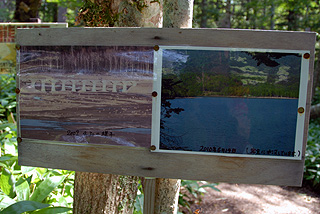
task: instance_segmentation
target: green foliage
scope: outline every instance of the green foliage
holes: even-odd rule
[[[114,14],[110,6],[112,2],[108,1],[95,2],[89,0],[85,0],[79,11],[79,13],[77,19],[77,24],[79,24],[83,22],[85,26],[92,27],[113,27],[118,18],[118,14]]]
[[[191,205],[194,203],[200,204],[202,199],[202,197],[207,191],[204,189],[207,187],[220,192],[220,191],[216,186],[219,184],[215,183],[208,183],[203,181],[201,182],[190,180],[181,180],[181,189],[179,195],[179,206],[185,208],[183,209],[187,209],[191,214]]]
[[[0,3],[0,22],[8,22],[12,20],[13,18],[15,6],[15,1],[9,0],[1,0]]]
[[[0,75],[0,92],[1,90],[0,97],[0,120],[2,121],[6,121],[13,122],[13,118],[12,115],[15,115],[16,111],[16,102],[15,83],[14,74],[4,74]]]
[[[254,29],[281,30],[304,30],[319,31],[319,26],[320,12],[319,1],[309,0],[296,0],[292,1],[270,0],[266,0],[262,1],[258,0],[252,0],[248,1],[240,0],[235,0],[231,1],[225,0],[194,0],[194,13],[193,26],[196,27],[206,28],[215,27],[221,27]]]
[[[18,165],[17,148],[17,140],[16,123],[14,118],[16,105],[15,96],[15,81],[13,73],[12,74],[0,75],[0,113],[0,135],[1,147],[0,166],[1,170],[0,181],[0,207],[1,213],[21,213],[25,212],[34,213],[66,213],[71,211],[73,199],[73,180],[74,172],[63,170],[58,170],[21,166]]]
[[[320,87],[317,87],[315,90],[315,91],[312,101],[312,105],[315,105],[320,103]]]
[[[320,119],[318,119],[311,122],[309,126],[309,132],[305,161],[305,172],[304,177],[306,180],[310,180],[312,181],[314,186],[319,185],[320,183]]]
[[[9,206],[0,212],[0,214],[13,214],[13,213],[17,214],[36,210],[45,208],[49,206],[49,204],[45,204],[33,201],[20,201],[16,203]]]
[[[141,179],[138,184],[137,195],[135,199],[134,205],[134,209],[133,214],[143,214],[143,208],[144,200],[143,187],[141,181]]]
[[[309,132],[307,145],[306,152],[304,174],[304,178],[307,180],[312,181],[314,186],[318,188],[320,187],[320,118],[316,118],[318,119],[311,120],[309,126]],[[320,88],[318,87],[313,98],[313,103],[314,105],[320,103]]]
[[[43,1],[39,10],[39,17],[42,21],[43,22],[57,22],[57,20],[58,12],[59,8],[63,8],[67,11],[64,15],[69,27],[75,25],[76,17],[78,15],[78,11],[81,6],[84,2],[80,0],[45,0],[47,1]]]

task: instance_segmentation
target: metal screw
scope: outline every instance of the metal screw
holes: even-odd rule
[[[304,109],[303,107],[299,107],[298,109],[298,113],[301,114],[303,114],[305,110]]]
[[[310,54],[308,53],[306,53],[302,56],[306,59],[309,59],[310,58]]]
[[[154,151],[155,149],[156,151],[156,147],[157,146],[154,145],[150,146],[150,150]]]
[[[16,44],[16,50],[20,50],[21,46],[18,44]]]
[[[20,137],[18,137],[17,140],[18,143],[21,143],[22,142],[22,138]]]
[[[15,89],[16,94],[19,94],[20,93],[20,89],[18,88]]]
[[[156,91],[153,91],[152,94],[153,97],[157,97],[157,95],[158,95]]]
[[[159,46],[157,45],[155,45],[154,48],[155,51],[158,51],[159,50]]]

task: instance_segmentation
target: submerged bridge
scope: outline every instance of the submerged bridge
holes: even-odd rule
[[[128,92],[128,89],[137,85],[137,81],[131,81],[109,80],[86,80],[64,79],[54,79],[52,78],[48,79],[32,78],[28,77],[20,78],[21,83],[26,85],[27,88],[31,88],[43,92],[63,92],[67,91],[78,92],[120,92],[124,93]]]

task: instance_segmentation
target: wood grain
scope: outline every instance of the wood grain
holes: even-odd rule
[[[154,178],[145,178],[144,187],[144,200],[143,209],[144,213],[154,213],[155,195],[156,179]]]
[[[217,182],[242,183],[255,184],[271,184],[295,186],[301,186],[303,166],[303,161],[282,160],[276,159],[242,158],[236,158],[217,156],[176,154],[158,153],[151,153],[147,148],[140,148],[117,146],[110,146],[82,144],[67,144],[63,142],[51,143],[44,141],[28,139],[24,139],[19,145],[19,164],[22,165],[65,169],[78,171],[128,175],[136,175],[146,177],[175,178],[180,178],[192,180],[203,180]]]
[[[27,46],[33,46],[76,45],[85,45],[90,46],[94,45],[101,46],[107,45],[136,46],[165,45],[203,46],[212,47],[256,48],[277,49],[300,50],[314,50],[315,33],[311,32],[266,31],[264,30],[243,30],[221,29],[173,29],[165,28],[161,29],[151,28],[70,28],[66,29],[31,29],[33,30],[18,29],[16,37],[18,45]]]

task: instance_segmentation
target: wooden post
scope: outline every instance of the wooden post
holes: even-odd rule
[[[156,183],[156,179],[154,178],[145,178],[144,183],[144,200],[143,213],[146,214],[152,214],[154,213],[155,197]]]

